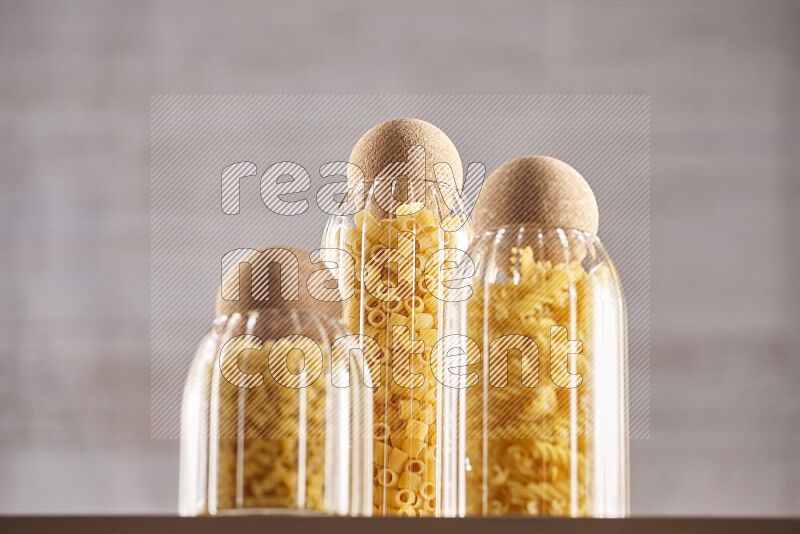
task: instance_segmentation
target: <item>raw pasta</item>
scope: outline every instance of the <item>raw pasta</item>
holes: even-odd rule
[[[467,392],[467,454],[471,468],[467,473],[466,512],[471,515],[530,515],[539,516],[588,515],[586,490],[588,483],[586,422],[591,420],[587,360],[591,353],[590,339],[584,339],[584,334],[591,331],[590,278],[578,262],[556,264],[534,260],[530,247],[512,250],[510,265],[515,274],[506,281],[484,285],[475,281],[474,295],[468,304],[468,332],[472,339],[496,339],[502,336],[523,335],[536,341],[539,347],[539,387],[524,387],[519,352],[508,351],[507,359],[489,359],[489,373],[492,378],[509,374],[502,387],[470,388]],[[572,389],[557,387],[550,378],[550,361],[547,357],[552,324],[569,328],[569,338],[583,340],[583,350],[574,357],[585,382],[580,387]]]
[[[383,377],[379,388],[374,390],[374,463],[378,470],[374,487],[374,514],[379,515],[421,516],[434,514],[436,462],[431,450],[436,441],[436,388],[438,383],[431,371],[431,350],[439,337],[442,308],[439,299],[426,288],[423,267],[439,276],[439,265],[447,259],[447,254],[439,254],[440,259],[427,263],[432,254],[452,240],[440,227],[440,219],[420,203],[409,202],[398,207],[398,216],[378,221],[368,212],[361,211],[353,218],[357,226],[344,232],[344,247],[356,260],[356,280],[364,279],[365,293],[358,282],[354,297],[344,305],[346,322],[352,331],[374,338],[381,346],[382,362],[373,362],[372,375]],[[361,331],[362,303],[365,314]],[[378,371],[377,365],[383,366],[383,372]],[[393,249],[390,254],[381,249]]]
[[[292,351],[286,356],[285,365],[260,370],[266,379],[259,387],[251,389],[238,388],[221,377],[217,380],[219,404],[217,412],[218,424],[218,438],[216,444],[216,485],[216,506],[219,513],[244,508],[295,509],[313,511],[323,511],[325,435],[325,380],[321,377],[309,386],[296,389],[283,385],[296,383],[299,377],[291,372],[303,365],[295,359],[299,356],[299,351]],[[275,342],[266,340],[259,355],[268,354]],[[301,404],[304,404],[305,419],[302,419]]]

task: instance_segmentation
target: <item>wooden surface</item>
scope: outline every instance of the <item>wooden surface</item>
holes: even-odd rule
[[[776,519],[697,519],[667,518],[597,519],[487,519],[403,519],[395,518],[381,519],[260,517],[256,516],[215,518],[137,517],[107,517],[92,517],[0,518],[0,529],[6,534],[34,532],[41,534],[68,534],[75,532],[90,534],[123,534],[167,532],[173,534],[237,533],[290,532],[294,534],[373,534],[377,532],[384,534],[496,534],[536,533],[541,534],[727,534],[796,534],[800,529],[800,520]]]

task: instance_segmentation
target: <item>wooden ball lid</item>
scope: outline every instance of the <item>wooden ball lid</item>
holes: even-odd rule
[[[555,158],[544,156],[526,156],[504,163],[487,178],[477,202],[473,216],[476,233],[508,226],[529,225],[544,228],[576,229],[594,234],[598,232],[599,212],[595,196],[583,176],[571,166]]]
[[[384,122],[368,130],[355,145],[350,156],[349,162],[357,166],[363,174],[353,173],[348,175],[348,186],[353,187],[363,182],[370,183],[389,165],[396,163],[407,163],[408,155],[407,147],[420,146],[425,149],[425,181],[437,181],[433,168],[436,163],[447,163],[451,167],[456,186],[459,190],[463,183],[463,172],[461,160],[455,145],[443,131],[428,122],[411,118],[400,118]]]
[[[319,313],[338,318],[341,314],[341,303],[321,301],[316,298],[326,293],[331,294],[330,286],[335,286],[335,279],[322,263],[313,264],[308,251],[293,246],[277,245],[249,252],[225,274],[216,302],[216,315],[219,316],[263,310],[281,310]],[[238,295],[235,290],[237,283],[239,288]]]

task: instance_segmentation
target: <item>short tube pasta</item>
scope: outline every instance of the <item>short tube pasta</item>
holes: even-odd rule
[[[397,472],[387,467],[379,470],[378,474],[375,479],[377,483],[384,487],[388,488],[392,488],[397,486],[400,477]]]
[[[428,261],[446,242],[439,217],[421,202],[407,202],[396,209],[397,216],[379,220],[368,213],[361,212],[355,217],[356,229],[342,233],[346,249],[355,251],[356,269],[363,272],[353,298],[345,307],[349,314],[360,310],[361,304],[353,306],[352,302],[365,302],[365,320],[355,332],[371,337],[378,342],[382,349],[383,383],[373,392],[375,429],[374,462],[378,469],[373,492],[382,496],[374,500],[376,514],[383,515],[424,515],[432,513],[432,509],[423,509],[424,498],[432,499],[436,494],[436,470],[432,447],[436,440],[438,382],[431,371],[431,350],[441,336],[439,323],[440,301],[427,290],[423,277],[425,267],[437,269],[437,261]],[[405,287],[411,273],[414,278],[410,293],[394,292],[401,297],[376,302],[380,289],[377,282]],[[381,266],[375,259],[393,258],[388,269]],[[405,329],[404,341],[395,347],[397,332]],[[393,499],[387,498],[386,489],[398,489]],[[420,494],[424,483],[426,495]],[[421,383],[414,376],[425,378]],[[394,252],[380,252],[387,248]]]
[[[415,325],[417,329],[422,330],[428,330],[433,329],[434,323],[434,317],[429,313],[417,313],[415,319]]]
[[[410,473],[412,473],[420,475],[424,473],[427,467],[425,463],[419,459],[415,458],[410,458],[407,462],[405,469]]]
[[[414,506],[417,500],[417,494],[409,489],[401,489],[395,493],[393,501],[398,508],[406,506]]]
[[[435,484],[430,482],[426,482],[421,485],[420,491],[420,495],[426,500],[430,500],[434,498],[436,491]]]
[[[403,517],[416,517],[417,515],[416,511],[413,507],[406,505],[398,508],[396,515]]]
[[[420,475],[406,471],[404,471],[400,476],[398,483],[399,487],[403,489],[407,489],[412,491],[418,494],[422,483],[422,478]]]
[[[368,323],[372,328],[379,329],[387,325],[387,316],[382,310],[374,309],[369,312],[367,319]]]
[[[387,463],[387,467],[395,472],[399,472],[403,470],[409,457],[409,454],[402,450],[398,448],[392,447],[390,450],[388,459]]]

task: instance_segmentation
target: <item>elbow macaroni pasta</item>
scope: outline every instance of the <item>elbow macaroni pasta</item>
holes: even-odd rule
[[[266,369],[264,383],[255,389],[243,389],[235,386],[221,377],[218,381],[219,396],[218,419],[218,434],[216,438],[216,486],[216,507],[218,512],[247,508],[297,509],[312,511],[323,511],[325,436],[325,379],[320,378],[310,385],[301,389],[292,389],[277,382],[291,383],[297,379],[290,370],[301,366],[296,351],[287,354],[285,367],[271,379]],[[265,341],[261,353],[268,354],[275,341]],[[301,421],[300,403],[305,404],[306,419]],[[302,479],[298,473],[306,473]]]

